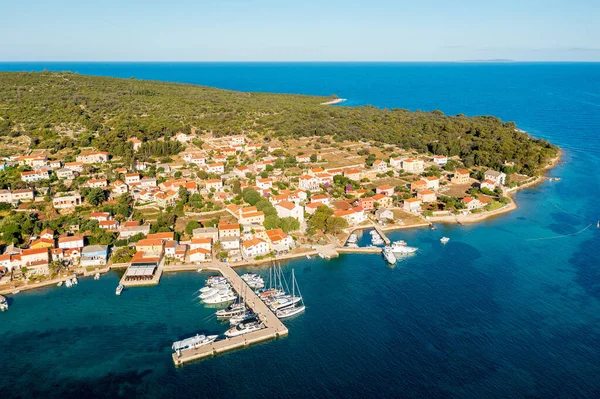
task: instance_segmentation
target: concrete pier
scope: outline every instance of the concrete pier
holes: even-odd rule
[[[340,253],[351,253],[372,254],[379,254],[382,252],[382,248],[376,247],[341,247],[336,249]]]
[[[238,295],[245,295],[245,305],[254,311],[265,325],[264,329],[232,338],[228,338],[214,342],[196,349],[192,349],[184,350],[179,353],[173,353],[172,357],[175,365],[178,366],[188,362],[200,359],[259,342],[287,335],[289,330],[285,326],[270,309],[254,292],[230,266],[226,264],[216,264],[212,263],[205,266],[204,269],[216,271],[222,274],[229,282]]]
[[[381,228],[381,227],[374,223],[372,226],[382,238],[384,241],[386,245],[390,245],[391,241],[390,240],[386,235],[385,233]]]

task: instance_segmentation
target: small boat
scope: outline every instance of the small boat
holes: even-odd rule
[[[391,247],[390,247],[392,252],[394,255],[399,254],[406,254],[413,253],[418,250],[417,249],[416,247],[411,247],[407,246],[405,242],[404,242],[397,241],[392,243]]]
[[[216,304],[234,301],[237,299],[237,295],[236,295],[231,291],[224,293],[217,293],[217,294],[203,300],[207,304]]]
[[[196,336],[184,339],[180,341],[177,341],[172,344],[172,348],[175,352],[179,352],[183,350],[191,349],[195,349],[208,344],[214,342],[219,335],[212,335],[208,336],[202,335],[197,334]]]
[[[306,259],[311,259],[311,256],[307,254],[306,257]]]
[[[440,240],[441,243],[444,244],[448,243],[450,240],[450,238],[446,237],[442,237]]]
[[[600,221],[598,221],[597,224],[597,228],[600,228]]]
[[[66,279],[68,280],[65,280],[65,285],[67,288],[71,288],[73,285],[71,280],[70,279]]]
[[[75,277],[74,276],[71,280],[71,281],[73,285],[77,285],[78,283],[78,279]]]
[[[347,240],[346,244],[349,246],[352,244],[356,244],[358,240],[358,236],[355,234],[351,234]]]
[[[0,311],[4,311],[8,310],[9,307],[7,299],[4,296],[0,295]]]
[[[63,285],[63,281],[59,281],[57,284],[57,287],[61,287]]]
[[[386,262],[393,265],[394,264],[395,264],[397,260],[392,251],[391,247],[387,246],[382,249],[382,255]]]
[[[13,295],[19,294],[21,292],[18,288],[17,290],[15,290],[11,293],[13,293]]]
[[[269,305],[270,308],[275,311],[277,310],[286,308],[294,305],[302,300],[302,298],[297,296],[296,297],[286,296],[284,297],[279,297],[276,301]]]
[[[256,315],[252,310],[246,310],[246,311],[240,314],[231,317],[230,320],[230,324],[234,326],[238,324],[247,320],[253,319],[257,317],[257,313]]]
[[[325,257],[325,255],[324,254],[319,252],[318,255],[319,257],[324,259]]]
[[[301,306],[282,309],[276,311],[276,316],[280,319],[288,318],[296,315],[300,313],[304,312],[306,307],[302,304]]]
[[[119,296],[120,296],[123,290],[124,290],[124,286],[121,284],[120,283],[116,289],[116,295]]]
[[[257,289],[263,288],[265,286],[263,278],[257,274],[253,273],[246,273],[240,277],[247,283],[250,288]]]
[[[215,315],[219,318],[230,318],[237,315],[242,314],[247,311],[246,305],[243,303],[236,303],[229,305],[227,308],[218,310]]]
[[[225,335],[230,338],[250,333],[264,328],[264,324],[256,318],[250,319],[240,323],[237,326],[230,329],[225,332]]]
[[[100,278],[100,273],[96,273],[94,276],[94,280],[99,280]]]

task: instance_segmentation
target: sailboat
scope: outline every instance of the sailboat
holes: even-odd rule
[[[298,314],[304,311],[305,307],[301,293],[295,277],[294,269],[292,269],[292,302],[295,298],[299,298],[300,306],[293,306],[283,308],[276,310],[276,316],[280,319],[288,318]],[[295,296],[296,292],[296,287],[298,292],[298,297]]]

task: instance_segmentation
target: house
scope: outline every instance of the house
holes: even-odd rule
[[[494,181],[487,179],[485,180],[483,180],[480,184],[480,188],[483,189],[483,188],[487,189],[491,191],[494,191],[496,187],[496,183]]]
[[[140,182],[140,186],[144,188],[148,188],[155,187],[157,186],[157,182],[156,178],[148,176],[141,178]]]
[[[470,175],[468,170],[464,169],[462,169],[455,171],[455,172],[451,179],[451,182],[455,184],[465,184],[469,183],[470,179]]]
[[[241,234],[240,233],[240,225],[237,223],[230,223],[220,222],[218,225],[219,236],[219,240],[223,240],[224,237],[232,237],[239,238]]]
[[[372,197],[363,197],[365,198],[360,198],[358,201],[358,206],[359,206],[365,210],[368,211],[375,209],[375,199]]]
[[[223,183],[221,179],[210,179],[205,181],[206,190],[209,191],[221,191],[223,188]]]
[[[506,174],[502,172],[495,171],[490,169],[485,172],[484,177],[486,180],[490,180],[494,182],[495,184],[496,185],[501,186],[505,184],[506,178]]]
[[[87,181],[87,186],[91,188],[102,188],[107,187],[108,183],[106,179],[91,179]]]
[[[108,230],[115,231],[118,229],[119,225],[118,221],[114,220],[102,220],[104,221],[99,221],[99,228],[105,229]]]
[[[127,141],[131,143],[132,143],[132,145],[134,152],[137,152],[141,146],[142,145],[142,141],[134,137],[135,138],[129,138]]]
[[[127,239],[138,234],[148,235],[150,230],[150,225],[141,225],[137,222],[133,222],[127,222],[121,226],[120,230],[119,239]]]
[[[244,145],[245,143],[245,136],[241,135],[237,135],[235,136],[231,136],[229,137],[229,141],[231,144],[232,145]]]
[[[59,160],[50,160],[52,161],[48,161],[48,167],[54,170],[54,169],[61,168],[62,164],[63,163]]]
[[[225,148],[221,149],[220,153],[228,157],[233,156],[235,156],[237,152],[236,149],[237,148],[233,148],[229,147],[231,148]]]
[[[422,190],[417,193],[417,198],[421,200],[424,203],[428,203],[437,201],[437,198],[436,193],[430,190]]]
[[[199,248],[204,248],[208,250],[212,250],[212,239],[210,238],[192,238],[192,239],[189,245],[190,246],[190,250],[193,250]]]
[[[19,202],[29,202],[34,200],[34,193],[33,189],[22,189],[18,190],[0,190],[0,203],[6,203],[15,204]]]
[[[384,195],[385,194],[377,194],[371,197],[374,201],[374,207],[377,208],[383,208],[392,207],[393,203],[393,201],[392,197]]]
[[[88,152],[90,153],[83,154],[76,156],[76,161],[84,164],[103,163],[107,162],[109,160],[109,156],[108,152]]]
[[[99,266],[106,265],[108,258],[108,245],[93,245],[85,247],[81,250],[80,261],[80,265],[84,267],[93,266]]]
[[[299,177],[299,182],[298,187],[303,190],[307,190],[311,191],[314,190],[318,190],[320,187],[320,178],[319,180],[316,176],[304,175]]]
[[[82,236],[60,236],[58,239],[58,248],[65,249],[80,248],[84,247],[84,237]]]
[[[237,167],[233,170],[233,174],[240,178],[245,178],[247,173],[252,173],[251,169],[247,166],[246,165],[242,165]]]
[[[378,159],[373,162],[373,169],[374,169],[381,173],[387,171],[387,163],[383,161]]]
[[[323,204],[318,202],[312,202],[305,205],[305,212],[309,214],[310,215],[314,214],[314,213],[318,208],[322,206],[327,206]]]
[[[37,182],[42,180],[46,180],[50,178],[48,170],[44,169],[41,169],[37,171],[30,171],[22,172],[21,175],[21,180],[25,182],[30,183]]]
[[[242,245],[242,251],[243,255],[247,258],[254,258],[258,256],[262,256],[267,255],[270,251],[269,246],[266,241],[256,237],[249,240],[244,241]]]
[[[377,219],[380,223],[388,223],[393,221],[395,217],[393,211],[387,208],[379,208],[375,213],[375,215]]]
[[[422,179],[427,183],[426,187],[427,189],[435,191],[439,190],[439,178],[435,176],[427,176]]]
[[[65,168],[79,173],[83,172],[83,162],[66,162],[64,166]]]
[[[296,219],[302,224],[304,220],[304,208],[289,201],[285,200],[276,204],[275,207],[277,214],[280,218],[289,217]]]
[[[263,190],[272,188],[272,182],[273,182],[271,178],[260,178],[256,180],[256,184],[260,189],[264,189]]]
[[[410,198],[403,201],[403,209],[408,212],[411,212],[416,213],[421,211],[421,203],[422,203],[421,199],[417,198]]]
[[[321,185],[325,185],[327,187],[333,183],[333,177],[331,174],[327,173],[319,173],[314,176],[319,180],[319,184]]]
[[[365,214],[363,208],[359,207],[354,207],[356,208],[352,208],[345,210],[338,210],[334,211],[334,216],[343,218],[347,221],[350,226],[356,225],[366,220],[367,219]]]
[[[208,238],[212,240],[214,242],[218,240],[219,238],[219,232],[218,228],[210,227],[206,228],[198,228],[193,230],[193,238]]]
[[[448,161],[448,158],[445,156],[444,156],[437,155],[433,156],[433,163],[441,167],[445,166]]]
[[[399,158],[390,157],[389,162],[390,166],[395,169],[401,169],[402,167],[402,160],[403,159]]]
[[[231,236],[229,237],[224,237],[219,240],[219,244],[220,243],[223,250],[228,251],[239,251],[240,249],[240,241],[238,237]]]
[[[392,196],[394,193],[394,187],[389,185],[382,185],[377,187],[376,188],[376,194],[382,194],[388,196]]]
[[[256,209],[256,207],[247,207],[242,209],[241,207],[238,219],[240,224],[260,224],[260,225],[264,223],[265,216],[263,212]]]
[[[296,162],[299,163],[309,163],[310,161],[310,155],[308,154],[304,154],[302,155],[297,155],[296,158]]]
[[[60,169],[54,172],[58,179],[72,179],[75,177],[74,173],[72,169],[62,168],[64,169]]]
[[[182,132],[178,132],[175,136],[175,140],[179,141],[180,143],[185,144],[192,140],[192,136],[190,135],[188,135]]]
[[[220,162],[215,162],[217,163],[212,163],[207,165],[207,172],[210,173],[218,174],[222,174],[225,172],[224,165],[224,164]]]
[[[38,239],[33,241],[29,246],[29,248],[33,249],[44,248],[53,248],[54,246],[54,239],[44,238],[40,238]]]
[[[267,230],[265,232],[271,244],[272,249],[277,252],[288,251],[290,250],[293,244],[293,240],[290,235],[287,234],[280,228],[277,229]]]
[[[350,169],[345,169],[344,172],[344,176],[351,180],[360,181],[361,179],[361,173],[359,169],[355,169],[354,168]]]
[[[424,170],[424,161],[416,158],[407,158],[409,159],[404,159],[402,162],[402,168],[405,172],[410,173],[419,174],[423,172]]]
[[[139,183],[140,181],[140,175],[137,173],[128,173],[130,174],[125,174],[124,178],[127,185],[131,185],[133,183]]]
[[[44,229],[40,234],[40,238],[49,239],[54,241],[54,231],[50,229]]]
[[[329,196],[321,194],[319,194],[311,196],[310,201],[312,203],[319,203],[325,205],[330,205],[330,200]]]
[[[49,274],[49,270],[48,265],[50,259],[49,250],[48,248],[40,248],[36,249],[26,249],[21,252],[20,257],[21,262],[20,263],[20,268],[26,267],[29,273],[39,275]]]
[[[56,209],[66,209],[73,208],[82,204],[82,200],[81,195],[77,192],[71,192],[69,193],[58,193],[56,197],[52,199],[53,203],[53,207]]]
[[[156,239],[166,241],[174,241],[175,239],[175,233],[173,232],[157,232],[159,233],[155,233],[149,234],[147,235],[147,239]]]
[[[140,252],[149,253],[164,253],[164,244],[166,240],[163,239],[153,238],[140,239],[136,244],[136,251]]]
[[[199,248],[194,249],[190,249],[189,254],[189,258],[190,262],[196,263],[209,262],[212,260],[212,251],[204,248],[199,247]]]
[[[30,155],[26,156],[21,156],[16,158],[16,162],[17,161],[19,165],[23,165],[33,167],[41,167],[45,166],[47,161],[47,157],[45,156],[41,156]]]
[[[123,181],[117,180],[113,183],[112,191],[113,195],[118,196],[128,192],[128,187]]]
[[[461,201],[465,205],[468,210],[472,210],[481,208],[485,206],[482,202],[475,198],[467,196],[468,197],[464,197]]]
[[[176,244],[174,258],[175,259],[181,262],[184,262],[187,254],[188,248],[188,246],[184,244],[178,244],[177,246]]]
[[[410,186],[411,190],[411,191],[416,192],[423,190],[427,188],[427,182],[424,180],[419,180],[412,182]]]

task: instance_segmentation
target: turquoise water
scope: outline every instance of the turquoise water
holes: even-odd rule
[[[420,229],[392,233],[393,240],[401,238],[420,248],[418,254],[390,268],[375,255],[345,255],[332,261],[302,259],[284,264],[287,272],[293,267],[307,303],[307,313],[288,321],[290,336],[178,368],[171,365],[170,342],[197,332],[221,333],[228,327],[212,318],[212,310],[194,302],[193,292],[201,287],[206,274],[188,273],[165,275],[158,287],[127,290],[120,298],[113,295],[118,276],[109,273],[99,281],[84,279],[73,289],[55,287],[14,295],[10,311],[0,314],[0,360],[3,370],[0,386],[1,397],[258,397],[427,397],[431,398],[534,397],[592,398],[600,396],[600,260],[600,231],[594,226],[600,215],[596,200],[600,192],[600,64],[26,64],[0,64],[0,70],[65,69],[93,74],[181,81],[244,90],[332,94],[347,98],[349,103],[428,110],[439,109],[449,114],[492,114],[514,122],[534,135],[549,139],[565,150],[563,162],[549,174],[563,178],[558,182],[547,182],[517,194],[518,211],[472,226],[441,226],[438,230]],[[445,247],[439,243],[441,235],[452,239]]]

